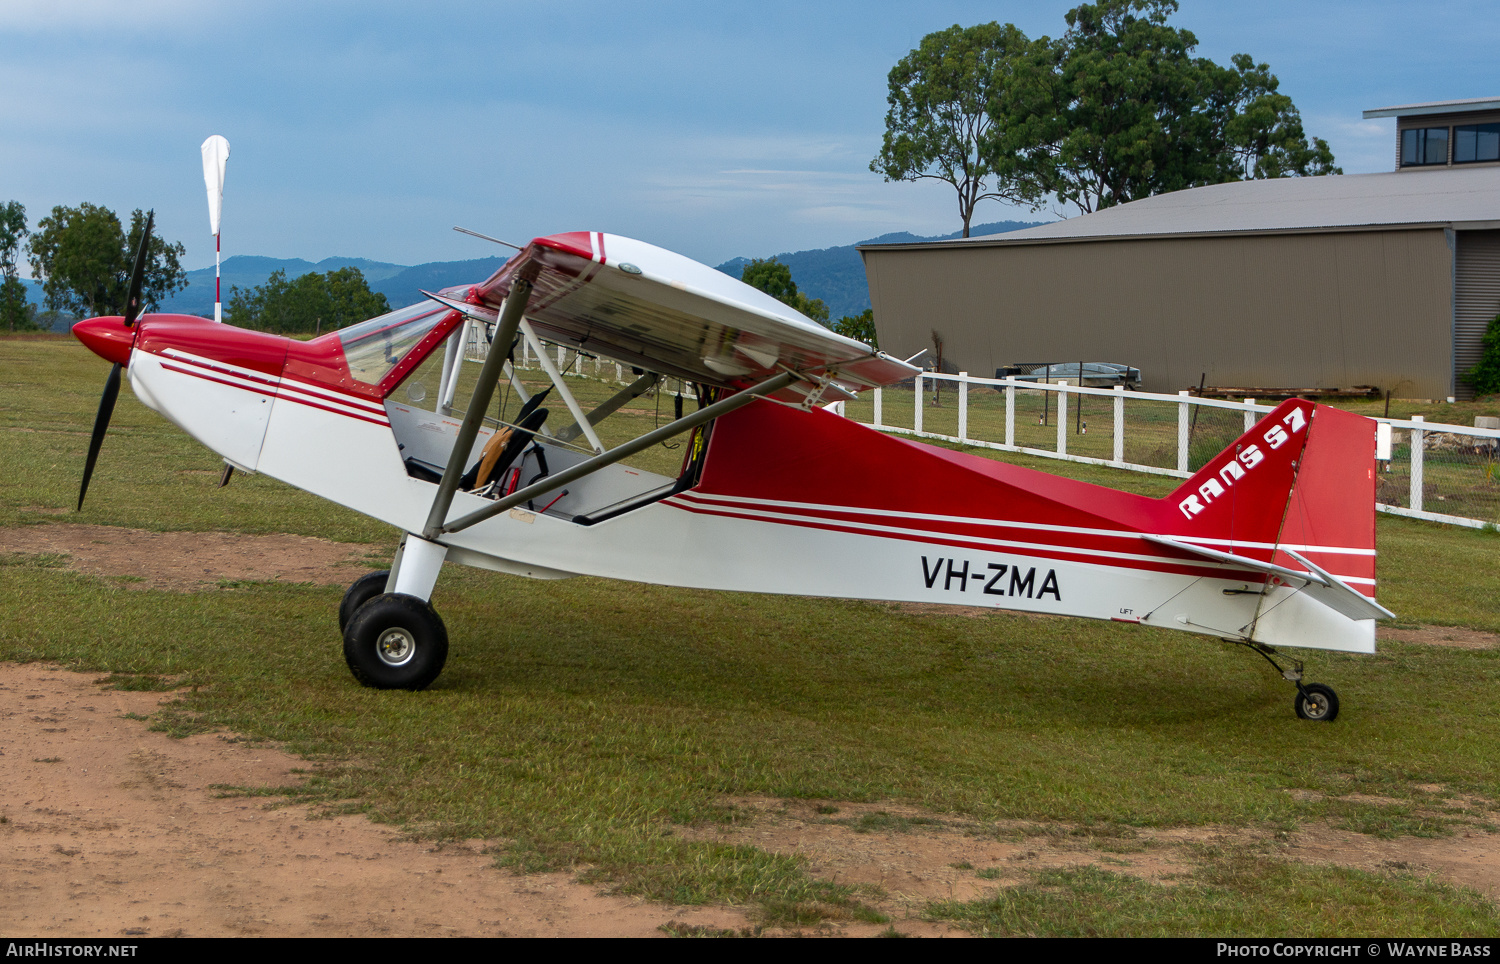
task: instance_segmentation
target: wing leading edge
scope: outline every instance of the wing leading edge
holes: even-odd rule
[[[829,330],[760,291],[693,260],[644,242],[597,232],[574,232],[535,239],[475,291],[483,306],[462,306],[453,298],[437,299],[473,315],[488,316],[497,311],[517,278],[525,278],[534,285],[526,316],[541,338],[662,374],[731,390],[743,389],[785,369],[811,377],[779,393],[783,400],[801,401],[808,393],[819,393],[823,402],[849,397],[849,393],[910,379],[921,370]]]

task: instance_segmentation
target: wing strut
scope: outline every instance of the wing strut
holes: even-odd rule
[[[575,424],[580,428],[596,455],[605,451],[604,447],[594,430],[592,424],[585,414],[569,389],[560,372],[547,353],[524,316],[519,323],[520,331],[536,354],[538,361],[559,393],[575,420]]]
[[[532,284],[524,278],[517,278],[513,285],[499,315],[496,331],[445,469],[423,530],[423,537],[432,542],[444,531],[443,526],[485,414],[492,398],[532,291]]]
[[[438,535],[459,531],[570,483],[667,439],[685,432],[746,405],[764,395],[772,394],[799,380],[798,373],[786,371],[608,451],[549,476],[450,523],[433,528],[430,521],[427,539],[435,539]],[[450,490],[443,511],[451,502],[452,494]]]
[[[647,372],[609,399],[599,405],[588,414],[587,421],[592,425],[598,424],[626,403],[650,390],[655,384],[661,380],[661,376],[653,372]],[[583,430],[575,424],[556,434],[558,441],[568,442],[577,437]]]

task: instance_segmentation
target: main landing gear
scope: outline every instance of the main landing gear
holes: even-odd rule
[[[355,679],[365,686],[383,689],[421,690],[435,681],[445,665],[448,649],[446,626],[428,601],[447,548],[411,536],[404,542],[394,565],[395,579],[390,572],[369,573],[355,581],[346,592],[338,610],[346,661]]]
[[[1289,670],[1284,668],[1271,657],[1278,652],[1268,645],[1240,640],[1229,640],[1246,646],[1267,660],[1283,678],[1294,683],[1298,689],[1294,699],[1294,711],[1299,719],[1326,722],[1335,720],[1339,712],[1339,699],[1334,689],[1324,684],[1302,682],[1303,664],[1301,660],[1293,660],[1293,668]]]

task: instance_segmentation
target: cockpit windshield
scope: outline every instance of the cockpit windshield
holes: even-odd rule
[[[429,301],[424,301],[340,330],[339,334],[350,375],[360,382],[376,386],[399,364],[405,355],[441,321],[449,309]]]

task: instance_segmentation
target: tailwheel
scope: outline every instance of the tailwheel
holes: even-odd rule
[[[1336,692],[1330,686],[1314,683],[1300,686],[1294,700],[1294,708],[1298,718],[1315,721],[1331,722],[1337,717],[1339,710],[1339,702]]]
[[[390,573],[386,570],[366,574],[353,582],[344,595],[339,608],[339,627],[342,634],[356,611],[365,603],[377,595],[384,593]]]
[[[344,654],[352,674],[362,685],[383,689],[421,690],[431,684],[443,670],[448,650],[448,640],[445,625],[430,604],[414,596],[394,593],[381,593],[369,599],[357,609],[344,630]]]
[[[1292,660],[1292,669],[1286,669],[1272,657],[1278,652],[1266,644],[1238,639],[1227,639],[1224,641],[1242,645],[1259,654],[1278,671],[1283,678],[1298,687],[1294,699],[1294,710],[1298,718],[1312,721],[1331,722],[1336,719],[1339,711],[1339,699],[1333,688],[1324,684],[1312,683],[1302,684],[1304,666],[1301,660]]]

